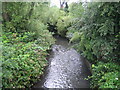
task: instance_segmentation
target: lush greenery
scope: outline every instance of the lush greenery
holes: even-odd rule
[[[120,54],[120,43],[119,45],[120,39],[120,29],[119,31],[120,25],[120,2],[117,3],[113,2],[100,2],[96,3],[90,3],[86,4],[86,7],[84,7],[84,11],[83,13],[78,15],[78,12],[83,9],[77,9],[82,7],[81,6],[76,4],[73,8],[77,8],[76,7],[78,8],[74,10],[74,16],[73,22],[72,26],[68,28],[67,37],[71,38],[70,41],[71,42],[75,43],[75,48],[84,56],[93,64],[92,74],[91,79],[92,77],[91,86],[94,88],[98,87],[101,88],[120,88],[119,81],[119,72],[120,68],[119,64],[120,60],[119,56]],[[76,21],[74,21],[75,18]],[[68,35],[71,34],[73,35]],[[71,36],[73,37],[68,37]],[[76,17],[77,15],[77,19]]]
[[[92,68],[93,74],[91,77],[92,77],[92,82],[91,83],[93,88],[100,86],[98,87],[101,88],[119,88],[120,87],[119,82],[120,84],[119,76],[120,68],[117,64],[110,62],[107,63],[99,62],[98,61],[97,65],[94,66],[94,63],[92,66],[93,70]]]
[[[46,9],[44,8],[48,8],[48,4],[42,3],[5,3],[7,2],[3,3],[3,31],[2,35],[3,49],[2,47],[3,53],[2,51],[3,55],[2,65],[3,75],[2,74],[3,79],[2,80],[4,89],[5,88],[20,88],[29,87],[33,85],[33,83],[39,80],[39,76],[43,74],[44,67],[47,65],[47,61],[46,58],[48,54],[47,50],[49,50],[51,45],[53,44],[55,40],[53,39],[52,34],[47,30],[47,26],[45,23],[45,21],[42,21],[41,18],[43,18],[43,12],[37,12],[35,11],[41,10],[41,11]]]
[[[47,51],[50,47],[55,41],[52,36],[53,33],[48,31],[51,31],[67,38],[69,38],[69,42],[74,44],[75,49],[88,59],[91,64],[92,62],[92,76],[90,76],[91,80],[91,88],[120,88],[119,82],[120,83],[119,77],[120,68],[119,64],[120,60],[119,58],[120,52],[120,29],[119,31],[120,25],[120,2],[104,2],[88,3],[83,5],[82,3],[72,3],[69,7],[67,11],[66,8],[62,10],[56,7],[49,7],[49,3],[41,3],[29,2],[9,3],[5,2],[2,6],[3,6],[3,31],[2,35],[3,49],[3,65],[2,63],[3,70],[3,86],[11,88],[16,87],[14,88],[28,87],[32,86],[33,83],[37,81],[40,75],[43,74],[44,67],[48,64],[46,58],[48,54]]]

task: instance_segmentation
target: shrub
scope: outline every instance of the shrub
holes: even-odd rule
[[[58,34],[62,35],[60,36],[65,36],[67,31],[67,28],[70,27],[71,23],[71,16],[65,16],[61,17],[59,20],[58,18],[57,26]]]
[[[87,8],[83,14],[83,15],[80,20],[76,22],[77,23],[72,25],[77,25],[70,28],[74,28],[75,31],[81,33],[81,38],[77,45],[79,45],[78,48],[78,49],[82,51],[84,56],[88,58],[91,62],[96,62],[96,60],[107,62],[110,61],[117,61],[119,60],[118,55],[119,57],[119,43],[118,45],[119,39],[119,20],[115,19],[120,15],[119,11],[117,7],[119,7],[119,3],[105,3],[101,2],[97,3],[89,3]],[[108,8],[109,6],[109,10]],[[114,12],[114,16],[113,14]],[[79,37],[78,38],[79,40]]]
[[[31,87],[39,78],[43,73],[44,68],[47,64],[47,62],[46,58],[48,54],[47,50],[49,50],[51,45],[55,42],[55,41],[52,36],[52,32],[51,34],[47,29],[47,27],[39,18],[37,21],[36,17],[38,17],[38,14],[33,14],[33,12],[37,6],[37,5],[41,7],[38,7],[41,8],[45,5],[41,5],[41,3],[25,3],[21,2],[17,3],[13,2],[7,3],[9,2],[5,3],[2,5],[6,7],[4,8],[3,6],[3,11],[9,16],[9,20],[6,20],[4,17],[3,26],[3,32],[2,37],[1,35],[3,45],[2,52],[2,71],[3,69],[2,75],[3,79],[2,77],[3,87],[6,88],[24,88]],[[31,16],[30,15],[30,14],[34,16],[33,17]],[[35,4],[35,8],[34,6]]]
[[[119,84],[120,83],[118,79],[119,71],[120,67],[119,64],[115,64],[120,62],[119,56],[120,52],[120,44],[119,46],[120,38],[120,33],[119,29],[120,23],[119,24],[120,18],[120,12],[119,8],[120,6],[120,2],[92,2],[86,4],[87,7],[85,8],[84,13],[82,13],[79,15],[74,17],[78,19],[78,20],[75,21],[68,29],[67,35],[70,35],[69,34],[72,36],[70,41],[75,42],[75,46],[74,47],[80,52],[81,50],[81,54],[88,59],[91,63],[95,64],[94,68],[91,70],[93,70],[92,81],[92,87],[95,88],[95,87],[100,88],[118,88],[120,87]],[[79,11],[79,8],[74,11],[76,16]],[[71,35],[71,33],[75,33]],[[77,6],[80,7],[82,6]],[[103,63],[98,63],[101,62]],[[112,76],[109,76],[110,75]]]
[[[30,36],[31,38],[33,34],[34,36],[34,33],[26,32],[24,33],[26,34],[17,36],[18,33],[16,33],[16,37],[14,33],[9,33],[3,34],[3,59],[2,63],[3,77],[2,81],[3,83],[3,87],[8,88],[21,88],[28,87],[32,86],[34,82],[36,82],[39,78],[40,75],[43,74],[44,66],[48,65],[47,64],[46,58],[48,54],[48,53],[45,51],[49,49],[50,45],[54,43],[52,41],[50,44],[50,41],[46,39],[44,41],[44,35],[41,39],[43,43],[42,43],[37,40],[33,40],[35,41],[30,40]]]
[[[119,76],[120,68],[118,64],[112,63],[104,63],[100,62],[98,63],[96,64],[98,65],[94,65],[93,63],[92,67],[93,69],[92,70],[92,74],[91,78],[92,78],[91,84],[92,88],[97,88],[95,87],[104,88],[120,88],[119,82],[120,84]]]
[[[69,14],[75,18],[81,17],[83,15],[84,9],[82,5],[82,3],[71,3],[69,7]]]

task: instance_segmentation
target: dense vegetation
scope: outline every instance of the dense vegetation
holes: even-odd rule
[[[69,6],[68,10],[64,9],[60,9],[56,7],[49,7],[49,3],[21,2],[17,3],[13,2],[9,3],[5,2],[2,6],[3,12],[3,22],[2,26],[3,32],[1,37],[3,45],[2,65],[3,73],[3,87],[10,88],[15,88],[30,87],[33,83],[37,81],[40,75],[43,74],[44,67],[48,64],[46,58],[48,54],[47,50],[50,50],[51,45],[55,42],[54,38],[51,36],[55,33],[67,38],[71,41],[69,42],[74,44],[75,49],[82,55],[87,58],[92,65],[92,76],[90,76],[91,80],[91,88],[120,88],[119,82],[120,84],[119,76],[120,68],[119,64],[120,60],[119,58],[120,52],[120,29],[119,31],[120,25],[120,2],[116,3],[113,2],[109,3],[105,2],[89,3],[84,7],[83,7],[82,3],[73,3]]]
[[[93,64],[92,67],[92,74],[91,79],[92,77],[91,86],[94,88],[98,87],[101,88],[120,88],[119,82],[120,84],[119,76],[120,68],[119,64],[120,60],[119,56],[120,54],[120,29],[119,31],[120,25],[120,2],[118,3],[112,2],[106,3],[99,2],[97,3],[88,3],[83,12],[82,15],[77,16],[77,21],[74,22],[71,27],[68,28],[68,34],[73,33],[73,35],[70,41],[75,43],[75,48],[79,51],[81,51],[81,54],[85,57]],[[76,4],[75,8],[77,7],[74,12],[74,14],[78,15],[78,12],[81,10],[77,9],[82,7],[81,6]]]
[[[42,16],[42,14],[40,13],[43,13],[46,8],[48,8],[47,4],[43,3],[5,3],[7,2],[3,3],[3,20],[4,18],[3,25],[3,31],[2,36],[3,48],[3,54],[2,67],[3,73],[2,77],[3,77],[2,81],[3,83],[3,87],[8,88],[21,88],[28,87],[32,86],[34,82],[36,82],[39,78],[40,75],[43,74],[44,67],[47,65],[47,61],[46,58],[48,54],[47,50],[49,50],[51,45],[53,44],[55,40],[53,39],[52,35],[53,34],[48,31],[47,26],[47,25],[43,24],[46,22],[41,20]],[[43,11],[43,12],[35,12],[39,10]]]

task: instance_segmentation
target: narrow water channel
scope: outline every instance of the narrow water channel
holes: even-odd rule
[[[72,46],[68,44],[68,40],[59,36],[55,36],[56,40],[56,44],[52,46],[52,51],[50,52],[49,61],[48,59],[49,63],[49,64],[45,71],[45,73],[42,78],[42,80],[35,85],[34,88],[88,88],[90,87],[90,83],[89,80],[85,80],[85,79],[89,74],[90,76],[90,71],[86,64],[86,63],[85,59],[74,49],[70,47]]]

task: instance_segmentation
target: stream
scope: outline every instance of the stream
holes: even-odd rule
[[[52,46],[52,51],[51,49],[50,55],[48,61],[49,61],[49,65],[46,68],[44,75],[42,76],[42,80],[32,87],[35,88],[90,88],[90,82],[89,80],[85,80],[85,78],[91,74],[87,64],[86,65],[86,61],[75,49],[71,48],[71,45],[69,45],[68,40],[59,36],[55,35],[57,36],[53,36],[56,38],[56,44]]]

